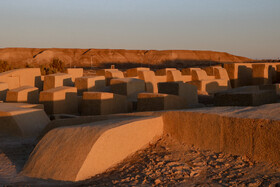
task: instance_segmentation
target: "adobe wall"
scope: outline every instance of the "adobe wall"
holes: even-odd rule
[[[259,107],[218,107],[162,112],[161,117],[118,119],[104,121],[93,123],[87,123],[82,125],[58,128],[49,131],[37,145],[24,168],[22,174],[32,177],[38,178],[59,180],[74,181],[84,180],[103,172],[121,161],[138,150],[148,145],[151,141],[155,141],[164,134],[166,134],[190,147],[194,146],[200,149],[245,156],[251,160],[268,162],[280,166],[280,119],[279,115],[280,104],[273,104]],[[80,125],[80,120],[75,119],[76,123]]]
[[[113,120],[102,121],[95,123],[90,123],[86,125],[75,126],[59,128],[54,129],[45,135],[42,140],[38,143],[26,164],[22,173],[27,176],[38,178],[59,180],[72,181],[78,181],[87,179],[97,174],[99,174],[114,166],[130,155],[156,141],[163,134],[163,123],[161,117],[150,117],[146,118]]]
[[[112,79],[110,82],[111,92],[116,94],[123,95],[127,96],[127,99],[130,101],[136,101],[137,99],[137,94],[140,93],[145,92],[146,88],[146,85],[144,80],[133,78],[115,78],[117,79]]]
[[[154,71],[139,71],[138,74],[138,78],[145,81],[145,91],[149,93],[157,93],[158,91],[157,81]]]
[[[102,91],[105,87],[106,86],[105,77],[103,76],[83,76],[85,77],[80,77],[75,79],[75,87],[77,88],[78,94],[79,95],[81,96],[84,93],[82,92],[91,91]]]
[[[0,82],[4,82],[8,83],[9,89],[13,89],[18,87],[21,86],[30,86],[37,87],[40,89],[42,86],[41,73],[40,68],[24,68],[20,69],[16,69],[0,73]]]
[[[245,108],[222,107],[209,109],[202,109],[186,111],[171,111],[163,113],[164,129],[164,133],[168,134],[182,143],[202,149],[239,155],[243,155],[253,160],[269,162],[280,165],[280,139],[278,138],[280,135],[280,119],[269,119],[271,115],[269,113],[273,112],[275,118],[275,111],[277,114],[280,106],[279,103],[258,108],[252,108],[246,112]],[[243,108],[245,112],[240,112]],[[262,108],[268,108],[263,110]]]
[[[252,85],[252,64],[250,63],[236,63],[234,64],[224,64],[224,68],[226,69],[231,82],[231,86],[234,88],[244,86]]]
[[[118,113],[124,113],[128,112],[128,102],[126,96],[116,94],[112,93],[102,92],[84,92],[83,95],[81,109],[81,114],[84,115],[102,115]]]
[[[75,79],[79,77],[82,77],[83,75],[83,68],[67,68],[67,74],[69,74],[71,76],[72,80],[72,82],[75,82]]]
[[[153,111],[168,110],[183,109],[188,107],[185,103],[184,99],[183,98],[176,95],[159,93],[140,93],[138,94],[137,111]]]
[[[253,83],[254,85],[258,85],[271,84],[272,82],[272,67],[267,64],[263,64],[257,63],[259,64],[254,64],[252,65],[253,71],[252,75],[253,79]]]
[[[44,82],[43,89],[44,91],[55,88],[63,86],[73,86],[73,84],[72,79],[70,75],[65,73],[57,73],[55,74],[51,74],[44,77]]]
[[[140,67],[136,68],[134,68],[126,70],[126,77],[135,77],[139,76],[139,72],[142,71],[150,71],[150,68]]]
[[[13,136],[34,137],[38,136],[50,121],[43,109],[38,109],[37,106],[33,105],[18,103],[0,103],[0,133]]]
[[[73,87],[69,87],[63,86],[61,87],[54,88],[44,91],[40,92],[39,98],[39,102],[44,105],[46,113],[49,114],[62,114],[60,113],[69,114],[77,114],[78,112],[78,103],[77,92],[77,88]]]
[[[37,104],[39,101],[39,91],[37,87],[27,86],[24,86],[14,89],[8,91],[6,97],[6,102],[25,102],[33,104]]]

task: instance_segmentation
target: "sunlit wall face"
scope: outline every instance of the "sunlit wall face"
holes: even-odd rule
[[[280,58],[280,0],[274,0],[161,0],[0,0],[0,47],[50,47],[73,48],[114,48],[137,49],[184,49],[207,50],[223,51],[252,58]]]

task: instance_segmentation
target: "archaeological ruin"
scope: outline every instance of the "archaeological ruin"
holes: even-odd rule
[[[69,68],[64,72],[46,75],[42,75],[39,68],[26,68],[16,69],[0,73],[0,134],[4,137],[16,137],[22,140],[31,138],[35,146],[30,153],[23,167],[18,172],[21,176],[38,179],[60,181],[82,181],[101,174],[148,145],[158,141],[161,137],[166,135],[185,145],[194,146],[202,150],[208,150],[247,157],[254,161],[269,163],[280,167],[280,105],[279,101],[280,93],[280,63],[243,63],[228,63],[206,67],[172,68],[153,69],[148,67],[142,67],[127,69],[95,69],[91,75],[87,74],[83,68]]]

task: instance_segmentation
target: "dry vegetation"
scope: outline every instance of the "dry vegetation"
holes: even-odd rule
[[[52,62],[53,63],[48,64],[40,65],[40,67],[42,75],[46,75],[55,73],[60,72],[64,72],[65,70],[65,65],[63,61],[57,58],[54,58]]]
[[[7,61],[0,60],[0,73],[3,72],[7,71],[12,69],[12,68],[8,63]]]
[[[65,72],[65,63],[61,60],[58,58],[54,58],[50,64],[46,64],[40,65],[40,68],[42,75],[46,75],[61,72]],[[3,72],[8,71],[13,69],[17,69],[18,68],[14,67],[11,65],[6,61],[0,60],[0,73]],[[25,68],[34,68],[35,66],[31,64],[26,63]]]

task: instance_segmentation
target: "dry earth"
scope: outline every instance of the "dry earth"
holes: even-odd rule
[[[225,52],[206,51],[184,50],[165,50],[161,51],[157,50],[135,50],[113,49],[82,49],[50,48],[2,48],[0,51],[0,60],[6,61],[14,67],[24,67],[28,64],[31,66],[38,66],[42,64],[46,64],[51,63],[54,58],[58,58],[64,62],[67,66],[91,67],[92,64],[95,67],[106,67],[111,64],[116,64],[116,68],[123,68],[138,67],[144,65],[153,67],[154,66],[167,67],[165,66],[180,67],[199,65],[208,65],[212,63],[219,62],[223,63],[226,62],[245,62],[252,61],[252,59],[233,55]]]
[[[248,158],[227,154],[200,150],[193,147],[187,147],[182,145],[168,137],[164,137],[157,142],[131,156],[115,167],[110,169],[104,173],[87,180],[75,183],[46,180],[33,179],[22,176],[19,173],[23,167],[27,159],[35,144],[32,139],[22,139],[0,136],[0,184],[5,185],[33,185],[37,186],[46,185],[58,186],[56,185],[75,186],[128,186],[132,185],[143,186],[275,186],[280,185],[280,173],[279,169],[269,164],[252,162]]]

